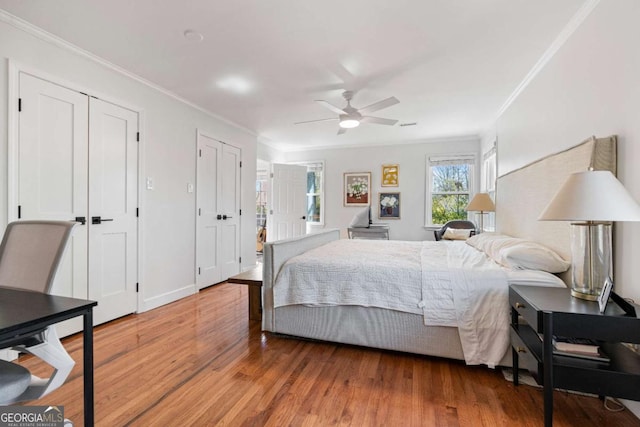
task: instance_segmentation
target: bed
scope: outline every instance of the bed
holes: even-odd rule
[[[281,334],[463,360],[470,364],[510,366],[511,362],[508,334],[509,315],[507,291],[510,283],[546,286],[563,286],[557,277],[547,273],[509,269],[497,264],[504,249],[512,243],[492,249],[491,234],[484,233],[476,238],[473,246],[463,242],[413,242],[340,240],[340,230],[329,230],[319,233],[265,244],[263,274],[263,330]],[[591,138],[578,146],[525,167],[498,179],[497,224],[505,226],[504,233],[526,239],[526,245],[545,244],[566,260],[570,252],[567,227],[534,221],[569,173],[589,168],[615,170],[615,137],[601,139]],[[536,182],[535,188],[527,192],[530,204],[514,209],[508,202],[508,195],[521,194],[527,182]],[[362,287],[371,282],[388,295],[375,294]]]

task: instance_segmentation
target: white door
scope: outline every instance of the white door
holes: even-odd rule
[[[17,170],[17,191],[19,219],[83,220],[75,228],[72,239],[52,290],[55,294],[97,300],[99,308],[94,310],[94,323],[98,324],[136,311],[135,279],[137,275],[137,143],[138,119],[135,113],[24,73],[19,72],[20,102]],[[77,328],[57,328],[63,336],[81,329],[80,321]],[[114,220],[92,225],[91,215]]]
[[[307,171],[306,166],[279,164],[272,164],[270,208],[267,220],[267,241],[280,240],[306,234],[306,193]]]
[[[222,143],[199,132],[197,133],[197,143],[198,154],[197,163],[197,201],[196,252],[196,281],[199,289],[220,282],[222,277],[220,255],[220,235],[221,221],[216,217],[220,214],[219,200],[221,181],[218,177],[220,170]]]
[[[18,193],[17,219],[73,220],[77,218],[87,218],[88,123],[88,97],[78,92],[59,86],[24,73],[19,73],[20,101],[18,155],[19,161],[16,169],[18,176]],[[87,299],[87,226],[79,223],[75,228],[67,251],[51,291],[57,295]]]
[[[89,299],[99,301],[98,306],[94,310],[94,319],[97,324],[135,312],[136,307],[137,247],[137,214],[138,114],[130,110],[90,97],[89,112],[89,230]]]
[[[222,277],[224,280],[240,272],[240,200],[241,178],[240,157],[241,153],[239,148],[224,144],[222,154],[222,187],[221,200],[222,216],[221,239],[221,255]]]
[[[196,284],[199,289],[221,282],[240,271],[240,169],[241,149],[224,143],[198,131],[197,140],[197,210],[196,233]]]

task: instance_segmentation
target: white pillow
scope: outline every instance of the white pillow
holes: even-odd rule
[[[442,237],[443,239],[452,240],[467,240],[469,237],[472,230],[470,229],[463,229],[447,228],[444,233]]]
[[[489,257],[500,264],[513,269],[525,269],[546,271],[552,273],[564,272],[570,267],[570,263],[566,261],[551,249],[532,241],[495,233],[483,233],[472,237],[467,240],[468,244],[483,252]]]
[[[365,228],[369,227],[369,206],[362,211],[356,214],[353,218],[349,226],[351,228]]]
[[[529,241],[525,241],[513,246],[507,247],[500,251],[500,263],[508,267],[516,269],[543,270],[552,273],[560,273],[565,271],[570,267],[570,263],[561,258],[557,253],[546,247],[537,243]]]

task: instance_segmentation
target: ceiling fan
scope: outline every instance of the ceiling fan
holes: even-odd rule
[[[342,108],[337,107],[330,103],[324,100],[316,100],[317,103],[340,115],[336,118],[321,119],[299,122],[294,123],[297,124],[325,121],[339,120],[339,126],[338,135],[346,133],[348,129],[357,127],[362,123],[372,123],[386,125],[395,125],[399,120],[388,119],[364,115],[366,114],[386,108],[399,103],[399,100],[394,97],[390,97],[359,109],[352,107],[350,103],[354,95],[354,91],[345,91],[342,95],[347,102],[346,107]]]

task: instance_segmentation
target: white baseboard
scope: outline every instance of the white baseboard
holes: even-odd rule
[[[1,350],[0,351],[0,359],[7,361],[12,361],[18,358],[19,353],[13,350],[5,349]]]
[[[197,288],[195,284],[191,284],[182,288],[144,300],[140,308],[139,312],[144,312],[173,302],[183,298],[194,294],[198,292]]]

